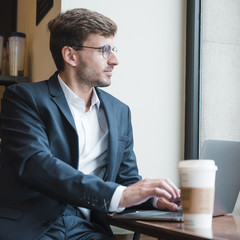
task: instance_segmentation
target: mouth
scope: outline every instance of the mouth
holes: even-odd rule
[[[108,76],[112,76],[113,73],[113,69],[109,69],[104,71]]]

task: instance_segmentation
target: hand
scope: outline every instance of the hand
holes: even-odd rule
[[[144,179],[128,187],[124,190],[120,201],[119,206],[124,207],[128,207],[139,204],[144,202],[150,198],[154,197],[158,197],[160,198],[162,197],[170,202],[173,198],[174,199],[180,198],[180,190],[168,179]],[[158,201],[159,205],[157,206],[163,206],[167,207],[169,205],[165,203],[160,203],[160,200]]]

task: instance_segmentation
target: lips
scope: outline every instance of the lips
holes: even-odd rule
[[[108,69],[104,71],[107,75],[112,76],[113,70],[114,69]]]
[[[112,71],[105,71],[106,74],[110,76],[112,76]]]

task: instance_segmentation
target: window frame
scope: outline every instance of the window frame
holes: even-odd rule
[[[185,134],[184,155],[184,159],[199,159],[199,147],[200,137],[199,128],[200,120],[199,122],[200,108],[200,53],[201,21],[201,0],[187,0],[187,17],[186,48],[186,72],[185,107]]]

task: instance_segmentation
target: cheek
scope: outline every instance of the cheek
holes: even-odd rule
[[[96,73],[97,74],[102,74],[103,73],[105,68],[104,64],[103,64],[99,62],[91,65],[90,66],[92,67],[90,67],[92,71]]]
[[[79,68],[83,70],[88,76],[98,76],[103,74],[105,69],[106,69],[107,65],[106,61],[107,60],[103,59],[102,55],[96,53],[95,55],[94,55],[90,58],[82,58],[82,61],[80,61]]]
[[[84,73],[85,77],[89,78],[87,79],[92,79],[99,78],[102,73],[101,67],[100,69],[99,66],[95,65],[90,65],[89,67],[85,68]]]

